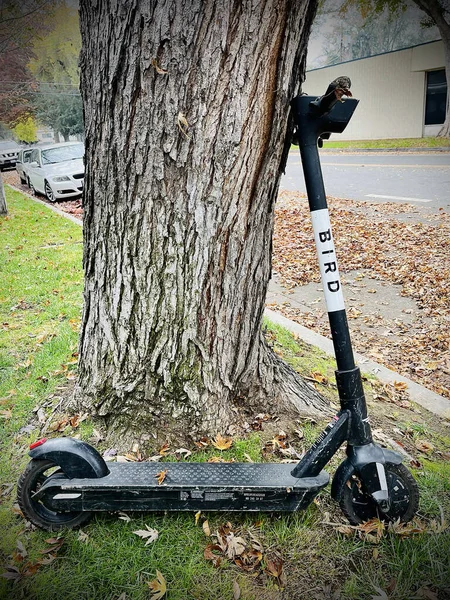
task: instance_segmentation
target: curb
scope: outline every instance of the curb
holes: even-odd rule
[[[68,219],[78,225],[82,227],[82,220],[72,215],[57,208],[57,207],[47,203],[32,195],[20,189],[13,185],[9,184],[4,184],[9,186],[13,190],[18,192],[38,203],[59,215],[64,217]]]
[[[374,375],[384,383],[392,383],[395,381],[400,381],[407,384],[411,400],[440,417],[450,419],[450,400],[445,398],[417,383],[367,358],[362,355],[355,352],[355,360],[360,367],[362,371]],[[282,326],[300,337],[303,341],[320,349],[326,353],[334,357],[334,351],[333,344],[331,340],[293,321],[276,312],[266,308],[264,314],[269,321]]]

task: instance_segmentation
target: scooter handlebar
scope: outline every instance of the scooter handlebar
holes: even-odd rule
[[[350,77],[345,76],[340,76],[330,83],[324,95],[317,98],[309,104],[313,108],[316,115],[323,115],[330,111],[337,102],[341,102],[344,96],[349,97],[353,97],[350,91],[351,83]]]

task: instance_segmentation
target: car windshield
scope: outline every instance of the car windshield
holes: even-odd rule
[[[51,164],[77,159],[82,158],[84,154],[84,144],[75,144],[68,146],[62,146],[54,148],[50,148],[42,151],[42,164]]]

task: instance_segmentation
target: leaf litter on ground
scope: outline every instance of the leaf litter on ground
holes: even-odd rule
[[[358,272],[353,286],[347,286],[347,301],[353,341],[357,351],[450,399],[450,339],[448,332],[450,321],[450,295],[449,291],[450,267],[447,258],[450,245],[450,214],[442,211],[437,214],[429,211],[427,207],[415,207],[408,204],[386,203],[375,204],[329,197],[330,212],[341,276],[351,272]],[[319,284],[320,278],[308,205],[298,192],[281,191],[275,213],[273,269],[281,279],[282,284],[288,289],[314,282]],[[368,314],[358,308],[359,299],[350,300],[355,286],[365,286],[364,279],[370,275],[370,280],[399,286],[399,293],[415,302],[416,310],[405,309],[405,318],[390,319],[378,313]],[[321,308],[302,309],[286,303],[270,306],[293,320],[323,335],[330,336],[326,311]]]

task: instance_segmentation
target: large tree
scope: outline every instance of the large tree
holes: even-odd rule
[[[2,177],[0,171],[0,216],[6,216],[8,213],[7,208],[6,199],[3,182]]]
[[[383,11],[370,10],[362,15],[360,11],[354,9],[346,11],[344,19],[341,14],[342,0],[324,0],[319,6],[318,12],[313,24],[311,38],[321,39],[323,55],[316,57],[313,63],[308,62],[310,68],[314,68],[370,56],[380,53],[393,51],[398,49],[439,39],[439,32],[435,26],[424,27],[420,25],[423,20],[423,13],[412,0],[408,0],[403,10],[391,11],[386,7]],[[328,35],[323,34],[325,28]]]
[[[447,84],[447,103],[446,118],[442,128],[438,135],[444,137],[450,137],[450,29],[450,0],[412,0],[425,14],[423,25],[425,26],[435,24],[439,31],[443,41],[445,56],[445,68]],[[357,7],[363,16],[369,15],[371,11],[380,12],[386,8],[393,12],[399,11],[404,9],[406,5],[406,0],[343,0],[342,9],[346,13],[351,7]]]
[[[28,117],[31,109],[30,93],[33,89],[34,79],[27,67],[27,63],[33,58],[33,41],[44,36],[47,31],[47,23],[54,10],[57,0],[23,0],[19,2],[12,0],[1,0],[0,5],[0,120],[8,124],[14,124],[19,120]]]
[[[260,332],[265,296],[271,273],[271,244],[275,201],[290,142],[289,104],[303,80],[307,42],[316,7],[316,0],[199,0],[133,1],[123,2],[82,0],[79,7],[82,38],[81,79],[86,135],[86,168],[84,206],[84,306],[79,351],[79,378],[75,399],[79,405],[104,418],[109,426],[165,435],[169,427],[190,434],[224,431],[241,408],[253,411],[318,413],[326,409],[325,401],[274,354]]]

